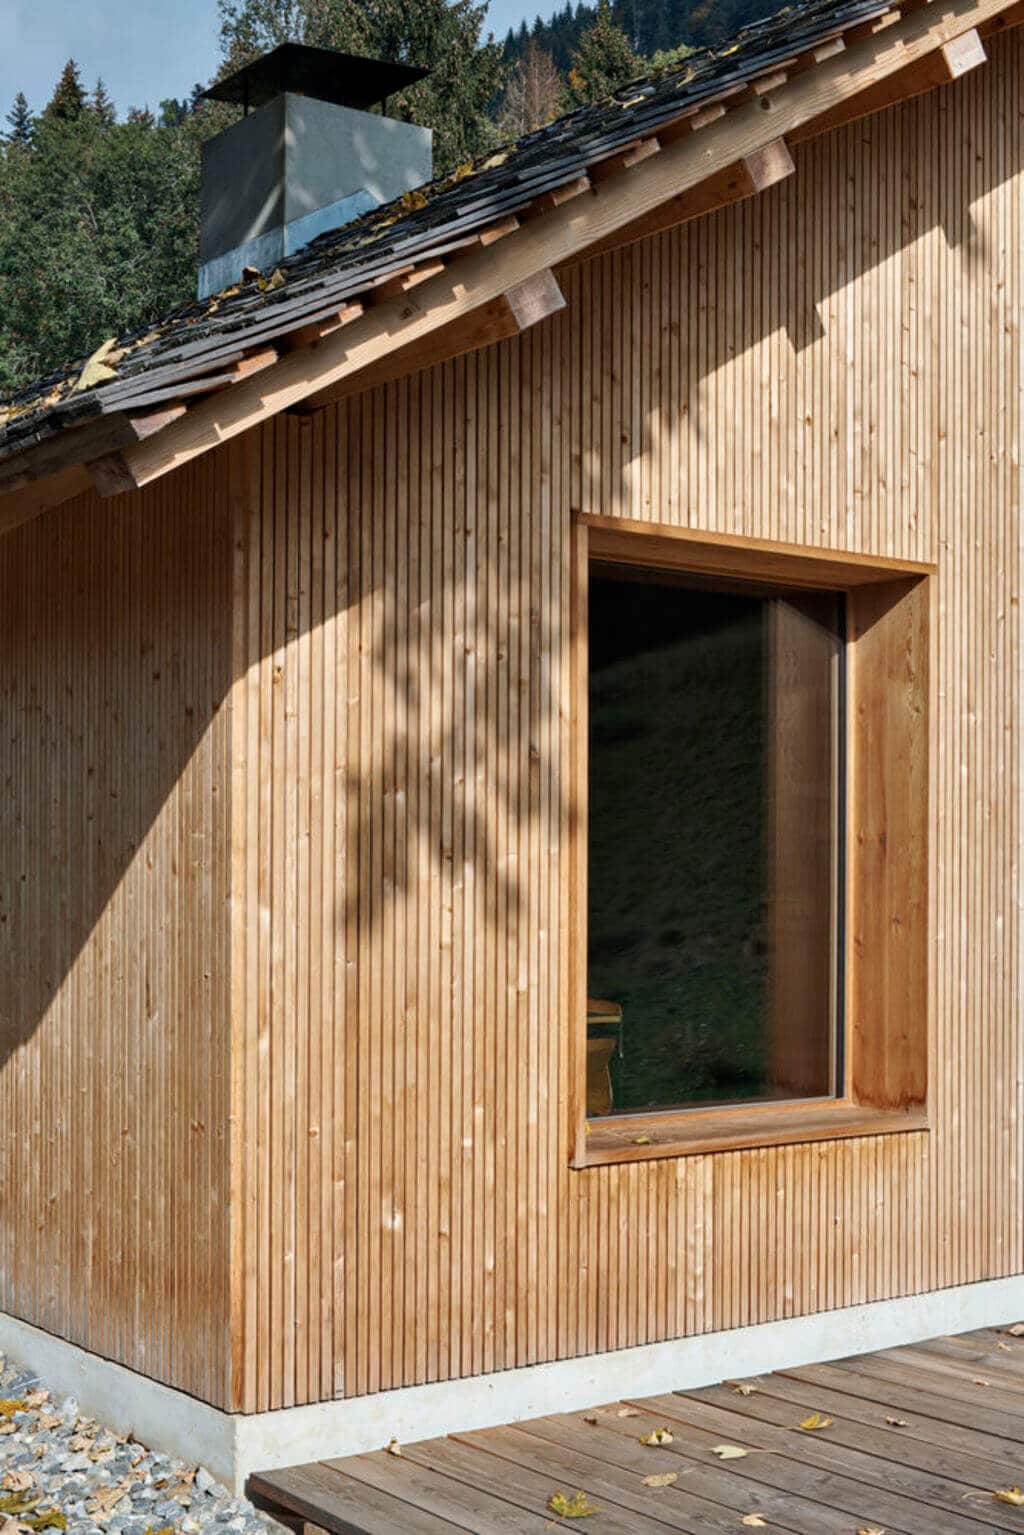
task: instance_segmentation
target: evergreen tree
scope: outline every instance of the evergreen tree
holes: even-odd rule
[[[643,61],[634,52],[625,34],[613,19],[609,0],[599,0],[596,17],[592,25],[584,32],[574,53],[567,79],[567,96],[570,107],[574,108],[600,100],[643,72]]]
[[[78,67],[74,59],[70,59],[64,67],[53,96],[44,110],[43,117],[46,122],[73,122],[81,116],[86,106],[86,94],[82,86]]]
[[[27,146],[32,142],[33,129],[33,118],[26,98],[23,92],[19,91],[16,96],[11,110],[7,115],[6,120],[9,125],[9,131],[4,137],[9,144]]]
[[[280,42],[294,40],[430,69],[430,76],[390,100],[389,113],[434,130],[434,169],[440,176],[491,148],[498,141],[492,110],[507,73],[500,46],[482,36],[487,0],[220,0],[223,69],[227,71]]]
[[[87,106],[102,127],[111,127],[116,121],[116,108],[107,91],[101,76],[97,81]]]
[[[515,70],[507,88],[498,123],[503,139],[517,139],[550,121],[559,114],[564,86],[550,56],[531,39]]]

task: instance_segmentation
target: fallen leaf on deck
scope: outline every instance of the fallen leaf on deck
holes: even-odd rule
[[[726,1444],[723,1444],[712,1447],[711,1453],[723,1460],[728,1460],[746,1457],[749,1452],[745,1449],[737,1446]]]
[[[1024,1337],[1024,1321],[1009,1326],[1004,1330],[1010,1335],[1016,1337]]]
[[[649,1435],[642,1436],[639,1442],[644,1445],[655,1447],[671,1444],[673,1440],[673,1435],[665,1426],[654,1429]]]
[[[760,1514],[755,1512],[747,1515],[741,1518],[740,1523],[745,1526],[752,1527],[766,1527],[766,1521]]]
[[[625,1418],[637,1416],[639,1415],[639,1409],[627,1406],[619,1409],[617,1415],[620,1418]]]
[[[908,1420],[893,1416],[887,1416],[885,1421],[890,1426],[903,1427],[908,1425]]]
[[[873,1527],[860,1527],[857,1532],[857,1535],[886,1535],[883,1528],[871,1526]]]
[[[590,1516],[598,1511],[598,1506],[590,1503],[587,1494],[581,1490],[568,1497],[560,1491],[556,1491],[549,1500],[548,1505],[552,1512],[562,1517],[571,1518],[578,1518]]]
[[[643,1134],[632,1139],[632,1143],[638,1145],[646,1145],[651,1144],[651,1138],[649,1135]]]
[[[1011,1487],[995,1490],[992,1495],[997,1501],[1014,1506],[1024,1506],[1024,1493],[1019,1486],[1015,1485]]]
[[[756,1392],[757,1388],[752,1384],[741,1382],[729,1382],[730,1388],[733,1392],[742,1396],[747,1397]]]
[[[798,1429],[806,1431],[815,1431],[824,1429],[832,1425],[834,1421],[831,1417],[825,1416],[818,1412],[813,1412],[800,1422]]]
[[[21,1470],[11,1469],[4,1474],[1,1484],[6,1491],[17,1492],[25,1491],[35,1486],[35,1477],[33,1473]]]
[[[1006,1352],[1013,1352],[1011,1346],[999,1341],[995,1344],[998,1350]]]
[[[655,1488],[665,1487],[673,1484],[678,1478],[678,1473],[674,1472],[668,1472],[651,1475],[643,1478],[641,1483],[645,1486]]]
[[[403,1453],[397,1439],[392,1438],[385,1447],[386,1452],[394,1456],[401,1457]]]
[[[973,1383],[977,1386],[981,1386],[986,1387],[990,1386],[990,1382],[983,1378],[974,1378]]]
[[[583,1421],[590,1425],[596,1425],[598,1422],[598,1417],[596,1413],[588,1413],[582,1415]]]

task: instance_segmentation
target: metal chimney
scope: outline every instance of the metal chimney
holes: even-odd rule
[[[202,146],[202,165],[199,297],[203,298],[238,281],[245,267],[269,268],[328,230],[332,230],[432,179],[432,131],[385,116],[388,97],[424,77],[428,71],[298,44],[284,44],[211,87],[205,97],[242,106],[244,117]]]

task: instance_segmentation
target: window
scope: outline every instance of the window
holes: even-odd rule
[[[724,540],[590,517],[578,519],[575,566],[574,781],[581,814],[575,820],[574,1082],[579,1113],[574,1158],[577,1162],[921,1127],[925,1122],[927,1070],[928,569]]]
[[[842,957],[839,890],[842,801],[843,598],[837,593],[803,593],[634,566],[595,562],[589,571],[589,765],[587,1013],[588,1111],[598,1115],[837,1095]]]

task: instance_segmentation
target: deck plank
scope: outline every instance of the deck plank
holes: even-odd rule
[[[858,1529],[883,1529],[887,1535],[1024,1535],[1024,1510],[994,1498],[995,1489],[1024,1483],[1024,1342],[998,1330],[982,1331],[755,1377],[745,1395],[732,1383],[566,1413],[404,1445],[397,1456],[380,1451],[253,1475],[248,1486],[265,1504],[320,1526],[331,1535],[541,1535],[552,1530],[585,1528],[587,1535],[731,1535],[751,1513],[759,1516],[768,1535],[851,1535]],[[549,1505],[552,1493],[582,1490],[596,1508],[582,1522],[555,1516]],[[834,1420],[823,1432],[799,1431],[800,1422],[814,1410]],[[672,1433],[672,1444],[648,1448],[640,1440],[663,1425]],[[712,1451],[722,1444],[739,1445],[747,1454],[722,1462]],[[669,1471],[677,1480],[662,1488],[645,1487],[643,1478]]]
[[[873,1431],[845,1424],[838,1417],[827,1430],[801,1433],[794,1428],[806,1411],[759,1393],[748,1398],[730,1397],[726,1388],[710,1388],[694,1395],[679,1394],[680,1414],[686,1421],[725,1436],[744,1436],[736,1440],[862,1482],[900,1500],[890,1504],[889,1520],[927,1520],[929,1509],[956,1516],[957,1527],[970,1528],[972,1522],[980,1519],[986,1532],[996,1528],[1024,1532],[1024,1510],[992,1503],[991,1492],[1006,1481],[990,1472],[985,1480],[958,1480],[945,1473],[910,1466],[900,1453],[907,1441],[901,1439],[899,1430]],[[906,1505],[908,1499],[919,1505],[916,1511]],[[979,1499],[972,1507],[971,1493]]]
[[[681,1482],[669,1488],[651,1489],[644,1487],[642,1477],[650,1473],[650,1462],[636,1465],[637,1476],[623,1477],[596,1451],[592,1439],[586,1450],[588,1429],[584,1429],[574,1443],[549,1441],[518,1426],[454,1435],[461,1442],[478,1444],[494,1455],[526,1465],[548,1476],[556,1487],[584,1488],[596,1503],[610,1501],[645,1517],[644,1529],[668,1528],[687,1531],[689,1535],[735,1535],[737,1525],[736,1512],[694,1495]],[[787,1527],[771,1521],[764,1528],[778,1533]]]

